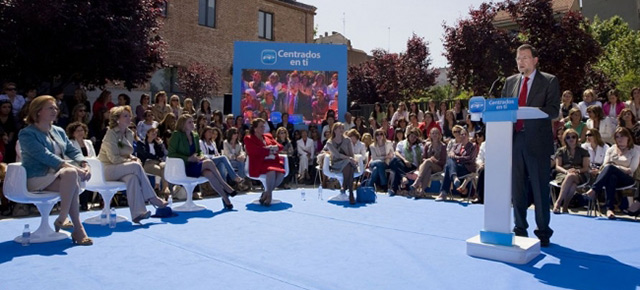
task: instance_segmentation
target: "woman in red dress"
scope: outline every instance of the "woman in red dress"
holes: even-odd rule
[[[277,142],[270,133],[264,133],[264,129],[265,119],[257,118],[252,121],[250,133],[244,137],[244,141],[247,154],[249,158],[249,175],[255,177],[266,173],[267,178],[266,187],[260,198],[261,205],[270,206],[272,199],[272,190],[283,181],[285,172],[282,158],[278,154],[279,151],[283,150],[283,146]]]

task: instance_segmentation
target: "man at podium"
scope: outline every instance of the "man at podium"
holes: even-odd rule
[[[517,48],[516,60],[519,73],[510,77],[506,81],[502,91],[502,97],[518,97],[519,106],[535,107],[548,114],[548,118],[544,119],[519,120],[514,124],[513,147],[512,199],[513,203],[515,224],[514,235],[528,237],[528,224],[526,219],[527,209],[531,203],[530,196],[532,196],[535,207],[535,216],[537,228],[534,232],[539,239],[542,247],[548,247],[553,231],[549,226],[550,218],[549,183],[550,179],[550,157],[553,153],[552,120],[556,118],[559,112],[560,98],[560,91],[558,79],[553,75],[537,71],[538,57],[535,47],[525,44]]]

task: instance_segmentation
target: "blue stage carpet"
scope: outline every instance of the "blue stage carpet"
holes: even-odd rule
[[[40,223],[38,218],[0,221],[0,289],[316,289],[636,289],[640,287],[640,222],[614,221],[571,215],[552,216],[552,227],[555,231],[551,247],[542,250],[542,254],[527,265],[514,265],[466,256],[465,240],[478,234],[483,222],[483,206],[462,204],[454,202],[437,203],[432,200],[417,200],[381,195],[376,204],[363,205],[333,204],[326,201],[330,192],[325,189],[325,201],[318,201],[316,191],[307,189],[305,202],[296,190],[279,191],[273,195],[283,203],[267,208],[250,204],[258,195],[243,195],[232,199],[236,209],[229,212],[222,211],[220,198],[202,200],[197,202],[208,207],[207,211],[195,213],[181,213],[175,218],[146,220],[143,227],[120,222],[115,230],[99,226],[86,226],[87,232],[95,241],[90,247],[72,246],[70,240],[24,247],[12,241],[27,222],[34,228]],[[128,216],[128,209],[120,208],[117,213]],[[83,219],[97,212],[84,212]],[[530,210],[530,224],[536,225]]]

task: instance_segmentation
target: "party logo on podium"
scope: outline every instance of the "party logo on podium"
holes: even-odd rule
[[[476,96],[469,99],[469,112],[472,113],[480,113],[484,112],[485,108],[485,101],[484,97],[478,96]]]

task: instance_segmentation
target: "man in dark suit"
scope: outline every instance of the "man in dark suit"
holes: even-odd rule
[[[513,143],[512,198],[513,203],[515,223],[514,232],[517,236],[528,236],[528,224],[526,219],[527,209],[531,203],[530,195],[533,199],[537,228],[534,232],[539,239],[542,247],[548,247],[553,230],[549,227],[550,217],[549,183],[550,179],[550,157],[553,153],[552,120],[556,118],[559,112],[560,98],[559,82],[555,76],[537,70],[538,59],[536,49],[526,44],[518,47],[516,60],[519,74],[512,76],[507,79],[502,92],[502,97],[518,97],[520,106],[536,107],[547,114],[549,118],[518,121],[514,126]]]

